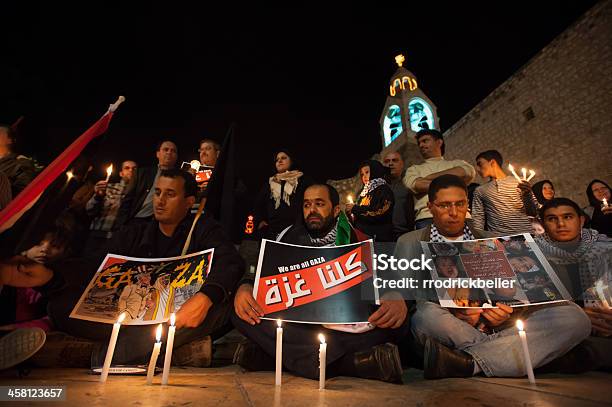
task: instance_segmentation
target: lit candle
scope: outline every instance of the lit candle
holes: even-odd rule
[[[153,350],[148,367],[147,376],[147,384],[150,385],[152,384],[153,378],[158,357],[160,352],[161,344],[162,324],[159,324],[156,333],[156,342],[154,345]]]
[[[610,309],[610,306],[604,294],[604,288],[602,280],[598,280],[595,286],[597,294],[599,298],[602,303],[604,309]]]
[[[277,323],[278,326],[276,332],[276,357],[275,380],[275,385],[280,386],[282,378],[282,346],[283,328],[281,327],[282,321],[278,318]]]
[[[523,167],[521,170],[522,175],[522,179],[525,180],[527,180],[527,172],[526,168]]]
[[[608,207],[608,203],[606,198],[604,197],[602,201],[602,209],[606,208]]]
[[[103,367],[100,378],[100,383],[105,383],[107,379],[111,363],[119,332],[121,324],[125,318],[125,313],[122,313],[118,318],[116,323],[113,326],[110,340],[104,362]]]
[[[169,373],[171,365],[174,337],[176,329],[175,324],[175,313],[172,313],[170,317],[170,326],[168,330],[167,342],[165,354],[164,364],[161,385],[167,385],[168,383]]]
[[[66,174],[67,178],[67,182],[69,182],[74,176],[73,172],[71,171],[67,171]]]
[[[320,375],[319,386],[319,390],[325,390],[326,358],[326,353],[327,345],[325,341],[325,338],[323,334],[319,334],[319,339],[321,342],[319,349],[319,359],[320,367],[319,365]]]
[[[536,174],[534,170],[530,169],[529,172],[530,174],[528,178],[527,177],[527,181],[530,181]]]
[[[517,173],[515,172],[514,167],[510,164],[508,164],[508,167],[511,172],[516,179],[520,182],[521,180]]]
[[[523,350],[524,356],[524,362],[526,367],[528,378],[530,383],[535,385],[536,384],[532,365],[529,353],[527,341],[526,334],[522,320],[517,320],[516,324],[521,342]]]
[[[105,180],[108,183],[109,180],[113,170],[113,166],[114,165],[110,164],[106,171],[107,175],[107,176]]]
[[[200,169],[201,163],[197,160],[192,160],[190,163],[190,167],[194,170],[196,171]]]
[[[354,204],[353,198],[351,194],[350,193],[347,197],[347,200],[349,204]]]

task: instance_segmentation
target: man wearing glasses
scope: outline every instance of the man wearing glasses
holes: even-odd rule
[[[428,379],[451,377],[467,377],[479,374],[501,377],[524,376],[526,371],[523,363],[521,346],[512,318],[522,311],[522,317],[529,328],[529,346],[534,369],[554,361],[558,366],[562,356],[590,335],[591,327],[589,319],[579,307],[572,303],[560,303],[549,306],[537,306],[517,310],[498,302],[496,308],[444,308],[439,305],[436,292],[432,289],[427,291],[421,289],[417,294],[417,310],[411,319],[411,327],[415,337],[424,347],[424,376]],[[470,240],[493,237],[492,233],[474,228],[470,220],[466,220],[468,201],[466,185],[460,177],[446,174],[433,179],[429,187],[427,205],[433,216],[432,224],[422,229],[407,233],[398,239],[394,257],[410,259],[420,257],[422,253],[421,242],[446,242]],[[430,277],[422,275],[427,271],[420,271],[416,277],[421,281]]]

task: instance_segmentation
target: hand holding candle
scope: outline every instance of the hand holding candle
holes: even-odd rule
[[[154,345],[153,350],[148,367],[147,376],[147,385],[152,385],[153,378],[158,357],[160,352],[161,344],[162,324],[159,324],[156,331],[156,342]]]
[[[327,345],[325,341],[325,338],[323,334],[319,334],[319,339],[321,343],[319,349],[319,359],[320,367],[319,365],[320,375],[319,386],[319,390],[325,390],[326,370],[326,353]]]
[[[351,194],[348,194],[347,197],[347,202],[350,204],[354,204],[353,198]]]
[[[106,171],[107,175],[105,181],[108,183],[109,180],[113,170],[113,166],[114,165],[110,164]]]
[[[275,379],[275,385],[280,387],[282,379],[282,340],[283,334],[282,321],[278,318],[277,323],[278,326],[276,332],[276,356]]]
[[[530,384],[536,384],[533,369],[532,363],[530,357],[527,341],[526,333],[524,330],[524,326],[523,322],[519,319],[516,324],[521,342],[522,347],[524,356],[524,361],[526,368],[528,377]]]
[[[161,385],[168,385],[169,376],[169,372],[171,365],[174,337],[176,329],[175,324],[175,313],[172,313],[170,317],[170,326],[168,330],[167,340],[167,344],[165,354],[164,364]]]
[[[105,383],[107,379],[111,363],[121,324],[126,316],[123,312],[118,318],[117,322],[113,325],[113,329],[111,335],[110,341],[107,350],[100,378],[100,383]]]

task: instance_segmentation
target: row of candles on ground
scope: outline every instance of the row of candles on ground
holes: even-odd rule
[[[125,318],[125,314],[121,314],[118,319],[113,328],[102,371],[100,379],[102,383],[106,382],[110,367],[121,324]],[[170,325],[167,340],[165,357],[161,383],[163,385],[168,385],[169,373],[171,362],[175,331],[175,314],[173,313],[170,319]],[[523,350],[524,360],[527,375],[530,383],[535,385],[535,379],[527,342],[527,337],[522,320],[517,320],[516,325]],[[282,321],[277,319],[276,342],[275,379],[275,385],[280,386],[282,383],[282,352],[283,334]],[[161,344],[162,324],[159,324],[156,330],[156,341],[153,348],[147,371],[147,384],[152,385],[153,378],[157,361],[161,348]],[[319,348],[319,390],[325,390],[326,372],[326,362],[327,344],[323,334],[319,334],[320,345]]]
[[[101,373],[100,382],[105,383],[109,373],[111,363],[113,356],[121,325],[126,316],[123,312],[118,318],[117,322],[113,326],[110,340]],[[166,385],[168,384],[171,362],[174,339],[176,329],[175,324],[175,314],[172,312],[170,319],[170,326],[168,330],[166,349],[161,384]],[[161,350],[161,346],[162,324],[159,324],[156,330],[156,341],[153,348],[147,371],[147,384],[151,386],[158,357]]]

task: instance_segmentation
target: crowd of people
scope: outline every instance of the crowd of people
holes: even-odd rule
[[[515,309],[498,300],[496,308],[444,308],[427,296],[408,301],[393,291],[385,292],[363,331],[347,332],[310,324],[295,324],[284,332],[283,368],[294,374],[315,379],[318,374],[318,355],[311,339],[324,329],[328,339],[327,376],[344,375],[402,383],[402,369],[408,365],[423,368],[425,378],[465,377],[481,374],[488,376],[523,376],[525,370],[512,322],[519,316],[529,323],[533,367],[543,372],[579,372],[611,366],[612,311],[604,306],[585,306],[582,294],[612,269],[612,209],[610,185],[595,178],[586,188],[590,206],[582,209],[570,199],[555,196],[554,183],[546,179],[532,185],[505,172],[502,155],[496,150],[483,151],[473,158],[475,166],[463,160],[445,160],[444,136],[437,130],[425,129],[416,134],[416,143],[424,161],[407,166],[399,152],[387,152],[380,160],[365,160],[357,169],[363,186],[353,202],[342,202],[337,190],[304,174],[290,151],[281,148],[272,155],[275,171],[258,194],[252,211],[255,237],[314,247],[335,246],[339,220],[345,212],[352,225],[350,241],[394,242],[396,256],[410,259],[422,256],[421,242],[446,242],[530,233],[575,300]],[[249,370],[274,370],[275,325],[264,316],[253,296],[253,279],[228,232],[206,209],[207,181],[197,183],[194,171],[177,168],[178,150],[174,141],[164,140],[155,148],[156,165],[142,166],[130,159],[121,163],[118,180],[87,180],[92,166],[81,165],[74,194],[32,245],[16,249],[0,258],[0,301],[1,307],[0,370],[31,358],[50,337],[57,331],[73,336],[81,351],[70,350],[71,342],[62,340],[63,359],[54,359],[57,365],[101,365],[112,326],[68,317],[106,253],[145,258],[163,258],[215,248],[213,265],[200,291],[184,303],[176,313],[175,365],[201,364],[200,352],[210,352],[210,343],[235,327],[245,338],[236,351],[234,362]],[[15,134],[9,126],[0,126],[0,210],[8,204],[37,174],[32,161],[13,152]],[[146,326],[126,326],[118,339],[113,364],[147,363],[152,339]],[[199,163],[215,172],[222,146],[210,138],[198,143]],[[470,189],[477,173],[488,182]],[[192,212],[203,204],[203,215]],[[237,183],[235,198],[243,187]]]

